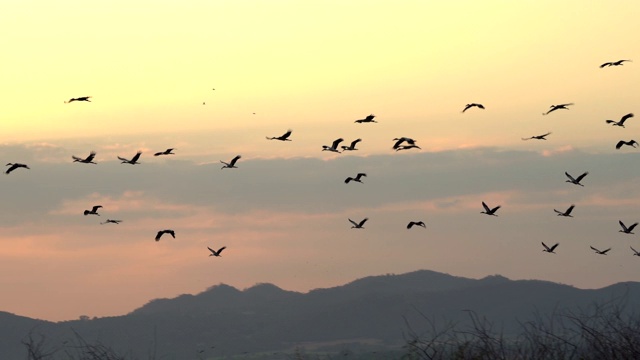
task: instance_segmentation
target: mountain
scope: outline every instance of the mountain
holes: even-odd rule
[[[578,311],[596,303],[623,298],[628,309],[640,308],[640,283],[632,282],[616,284],[597,290],[587,290],[550,282],[534,280],[512,280],[496,275],[477,280],[422,270],[405,274],[366,277],[341,286],[300,293],[283,290],[272,284],[259,284],[242,291],[221,283],[195,295],[182,295],[172,299],[156,299],[124,316],[51,323],[0,312],[0,354],[15,354],[6,358],[23,358],[25,351],[20,342],[30,330],[46,339],[52,347],[64,348],[64,343],[99,342],[119,352],[137,358],[146,358],[152,352],[164,359],[187,359],[208,356],[227,356],[246,353],[265,354],[292,353],[295,348],[338,350],[342,348],[401,349],[409,328],[418,331],[426,330],[428,325],[444,326],[450,322],[469,323],[469,311],[496,323],[506,335],[518,333],[521,322],[533,318],[534,313],[549,314],[564,309]]]

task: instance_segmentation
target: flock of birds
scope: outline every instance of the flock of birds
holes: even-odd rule
[[[322,151],[326,151],[338,153],[358,150],[357,145],[363,140],[359,138],[351,141],[349,145],[340,145],[345,139],[337,138],[329,145],[322,145]],[[415,149],[422,149],[416,144],[417,140],[407,137],[399,137],[393,139],[392,149],[396,151]],[[585,172],[576,177],[565,171],[566,182],[580,186],[584,186],[581,182],[590,172]],[[89,155],[84,158],[72,155],[73,162],[88,164],[98,164],[94,161],[97,152],[91,151]],[[634,117],[634,113],[627,113],[618,120],[604,120],[608,124],[624,128],[625,122]],[[569,110],[573,103],[562,103],[564,104],[551,105],[547,111],[541,114],[545,116],[559,110]],[[116,157],[124,164],[137,165],[143,152],[139,151],[129,159],[121,156]],[[483,201],[481,213],[491,216],[496,216],[501,205],[491,207]],[[233,169],[238,168],[237,164],[242,155],[238,155],[227,162],[220,160],[222,165],[221,169]],[[266,137],[266,140],[291,141],[292,130],[289,130],[279,136]],[[28,165],[20,163],[8,163],[5,173],[9,174],[19,168],[30,169]],[[640,144],[635,140],[620,140],[615,146],[616,150],[626,146],[636,147]],[[367,174],[361,172],[352,177],[347,177],[343,182],[347,184],[352,182],[363,183],[363,179]],[[553,209],[559,217],[573,217],[572,212],[576,206],[573,204],[564,211]],[[355,120],[356,124],[377,123],[375,114],[371,114],[363,118]],[[157,232],[154,241],[159,241],[164,234],[169,234],[172,238],[176,237],[174,229],[165,229]],[[632,60],[624,59],[601,64],[600,68],[619,66]],[[637,222],[627,227],[622,221],[618,221],[621,227],[620,233],[632,234]],[[462,114],[473,108],[484,110],[485,106],[480,103],[467,103],[462,110]],[[363,229],[368,217],[357,222],[349,218],[352,229]],[[546,140],[552,133],[548,132],[544,134],[522,138],[522,140]],[[69,99],[64,103],[81,102],[91,102],[91,96],[83,96]],[[543,252],[555,254],[555,250],[560,243],[549,246],[542,241]],[[100,215],[97,211],[103,207],[95,204],[90,210],[84,210],[84,215]],[[411,229],[415,226],[426,228],[425,221],[410,221],[405,228]],[[227,248],[223,246],[217,250],[207,246],[211,256],[220,257],[222,251]],[[175,155],[173,147],[153,154],[155,156]],[[590,247],[596,254],[605,255],[612,249],[600,250],[592,246]],[[113,219],[108,219],[100,224],[120,224],[123,220]],[[631,247],[634,256],[640,256],[640,252]]]

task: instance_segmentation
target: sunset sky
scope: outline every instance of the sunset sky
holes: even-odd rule
[[[640,235],[621,234],[618,219],[629,225],[640,220],[640,149],[614,147],[619,140],[640,139],[640,118],[630,118],[623,129],[604,123],[640,109],[639,1],[622,1],[303,1],[141,0],[79,1],[7,0],[0,7],[0,45],[3,54],[0,69],[0,161],[30,165],[1,177],[0,227],[0,311],[55,321],[126,314],[151,300],[199,292],[222,282],[242,289],[265,281],[295,292],[338,285],[366,276],[427,269],[476,279],[497,273],[513,279],[543,279],[589,289],[624,281],[640,281],[640,258],[632,256],[631,245],[640,251]],[[340,136],[348,143],[362,137],[357,151],[337,154],[320,150]],[[392,151],[393,137],[414,137],[422,150]],[[566,183],[565,170],[575,176],[589,170],[582,187]],[[85,157],[95,150],[97,165],[73,163],[71,156]],[[496,218],[483,215],[481,201],[501,207]],[[116,156],[130,157],[142,150],[140,165],[120,164]],[[177,237],[153,241],[157,230],[174,229]],[[220,160],[227,161],[241,153],[237,169],[221,169]],[[291,142],[267,141],[264,136],[280,136],[292,128]],[[553,209],[564,210],[575,203],[574,218],[557,217]],[[342,182],[360,171],[368,174],[362,184]],[[551,104],[574,103],[571,107],[543,116]],[[543,253],[541,243],[560,243],[555,255]],[[209,257],[208,247],[228,246],[220,258]],[[351,229],[348,217],[357,221],[369,217],[364,229]],[[600,63],[630,58],[623,66],[599,68]],[[99,204],[101,216],[83,216],[83,211]],[[424,220],[426,228],[405,229],[411,220]],[[598,256],[588,247],[613,248],[607,256]],[[353,123],[373,112],[379,123]],[[154,158],[153,153],[175,147],[175,155]],[[486,109],[473,108],[461,114],[465,103],[483,103]],[[91,102],[63,102],[79,96],[92,96]],[[520,140],[549,132],[548,140]],[[122,219],[122,224],[99,224],[107,219]]]

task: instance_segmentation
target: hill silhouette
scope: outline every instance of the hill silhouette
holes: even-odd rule
[[[20,342],[30,331],[45,337],[52,346],[58,346],[80,334],[87,342],[96,341],[137,358],[146,358],[151,351],[168,358],[184,359],[193,358],[201,351],[209,356],[229,356],[234,354],[291,352],[298,347],[330,349],[332,345],[400,349],[404,342],[408,323],[413,329],[425,326],[425,315],[438,324],[469,321],[468,310],[500,325],[506,335],[517,331],[520,322],[531,318],[534,312],[549,314],[560,309],[574,309],[609,300],[624,297],[629,309],[640,307],[640,282],[620,283],[592,291],[540,280],[511,280],[498,275],[475,280],[424,270],[398,275],[369,276],[340,286],[301,293],[284,290],[272,284],[259,284],[243,290],[223,284],[215,285],[196,295],[181,295],[172,299],[155,299],[126,315],[53,323],[0,312],[0,353],[9,354],[8,358],[24,357],[24,349]]]

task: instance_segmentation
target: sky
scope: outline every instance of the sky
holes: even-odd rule
[[[221,282],[243,289],[264,281],[295,292],[339,285],[366,276],[426,269],[474,278],[498,274],[514,279],[542,279],[585,288],[598,288],[622,281],[640,281],[640,257],[633,257],[630,245],[640,250],[640,237],[620,233],[619,219],[628,225],[640,220],[640,178],[637,148],[614,148],[619,140],[639,139],[640,120],[628,119],[623,129],[604,122],[638,110],[640,75],[639,23],[640,3],[633,1],[381,1],[363,0],[341,1],[79,1],[7,0],[0,5],[0,47],[4,51],[0,71],[0,161],[29,165],[0,178],[0,289],[0,311],[55,321],[126,314],[151,300],[198,293]],[[337,154],[320,150],[339,137],[347,143],[360,137],[359,150]],[[421,149],[393,151],[393,137],[415,138]],[[121,164],[116,156],[129,157],[142,150],[140,165]],[[575,176],[588,171],[580,187],[566,182],[565,171]],[[97,164],[73,163],[71,156],[85,157],[94,150]],[[177,237],[153,241],[157,230],[174,229]],[[500,207],[497,217],[483,215],[481,202]],[[221,162],[242,154],[236,169],[221,169]],[[365,171],[363,183],[344,184],[344,178]],[[291,142],[269,141],[264,137],[280,136],[291,128]],[[559,244],[555,255],[542,252],[541,242]],[[358,220],[369,218],[364,229],[352,229],[348,219]],[[227,247],[220,257],[209,257],[208,247]],[[600,68],[599,64],[629,58],[623,66]],[[575,203],[572,219],[555,215]],[[405,229],[408,221],[425,221],[426,228]],[[543,116],[552,104],[575,104]],[[99,216],[82,214],[94,205],[103,205]],[[596,255],[589,247],[612,248],[607,256]],[[175,155],[155,157],[151,154],[173,147]],[[373,113],[378,123],[353,123]],[[64,102],[80,96],[91,96],[91,102]],[[521,140],[551,131],[546,140]],[[461,112],[472,101],[486,106]],[[107,219],[121,219],[121,224],[100,224]]]

